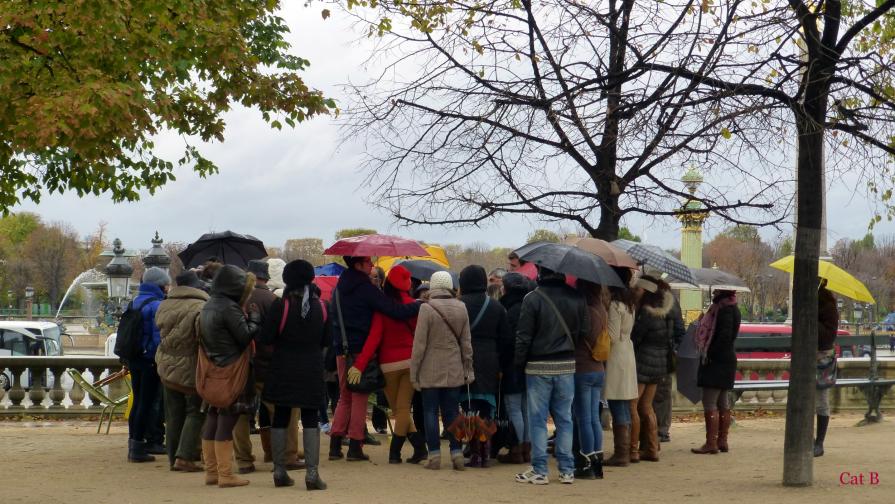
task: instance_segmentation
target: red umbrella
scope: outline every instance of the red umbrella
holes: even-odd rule
[[[361,257],[386,256],[394,257],[407,256],[425,256],[429,253],[416,241],[388,235],[372,234],[341,239],[324,251],[324,255]]]

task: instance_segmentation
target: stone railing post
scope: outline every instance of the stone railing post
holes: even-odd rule
[[[52,368],[54,379],[53,386],[49,393],[49,396],[52,403],[49,407],[49,409],[56,410],[62,410],[66,407],[62,404],[65,398],[65,391],[62,385],[62,382],[65,371],[65,367],[54,367]]]
[[[38,411],[46,409],[43,404],[43,401],[46,396],[46,382],[47,366],[33,365],[29,367],[31,383],[28,392],[28,397],[31,402],[29,409],[28,407],[29,412],[34,411]]]
[[[26,396],[26,392],[21,383],[21,376],[28,368],[17,366],[10,366],[9,368],[12,375],[13,384],[8,394],[11,404],[7,410],[11,412],[20,412],[25,410],[24,406],[22,402]]]
[[[116,372],[122,367],[116,358],[101,356],[76,356],[72,355],[54,356],[10,356],[0,355],[0,369],[8,369],[12,377],[12,387],[6,394],[0,392],[0,400],[6,403],[0,405],[0,414],[34,414],[42,416],[49,414],[64,414],[77,411],[93,415],[101,408],[100,400],[92,397],[87,407],[82,404],[87,391],[73,382],[70,392],[66,391],[65,379],[68,369],[77,369],[89,383],[101,377],[105,371]],[[123,386],[126,392],[126,384],[112,384],[113,387]],[[66,395],[71,401],[71,406],[67,405]],[[49,382],[51,373],[53,381],[51,388]],[[49,405],[43,404],[48,399]]]

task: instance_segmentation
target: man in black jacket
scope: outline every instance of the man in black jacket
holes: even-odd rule
[[[532,469],[516,475],[516,481],[522,483],[547,484],[547,414],[552,413],[556,429],[555,452],[559,467],[560,483],[571,484],[574,480],[574,460],[572,454],[572,403],[574,395],[575,351],[577,340],[589,334],[590,324],[587,306],[583,296],[565,283],[565,276],[539,266],[538,288],[524,298],[517,327],[515,351],[515,364],[524,367],[526,376],[527,400],[532,446]]]
[[[341,274],[331,301],[333,326],[333,342],[337,352],[337,364],[340,388],[340,396],[332,423],[329,459],[334,460],[342,458],[341,441],[347,435],[349,439],[348,461],[370,460],[362,451],[365,433],[368,394],[355,393],[347,389],[347,378],[348,368],[344,354],[356,355],[361,353],[370,329],[373,313],[378,312],[398,320],[412,319],[419,313],[419,303],[402,304],[389,298],[369,280],[373,265],[370,257],[343,257],[348,269]],[[343,337],[347,343],[347,350],[342,343]]]

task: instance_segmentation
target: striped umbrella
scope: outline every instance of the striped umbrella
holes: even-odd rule
[[[623,239],[619,239],[612,242],[612,244],[622,249],[641,264],[650,266],[652,268],[663,272],[674,278],[697,286],[698,284],[691,270],[684,264],[680,260],[656,246],[631,241]]]

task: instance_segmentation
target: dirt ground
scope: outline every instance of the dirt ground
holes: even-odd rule
[[[291,473],[299,485],[289,488],[273,488],[269,464],[257,463],[258,472],[248,475],[250,486],[223,490],[202,485],[202,474],[169,473],[164,456],[149,464],[126,464],[126,424],[114,424],[110,435],[96,435],[93,422],[0,422],[0,453],[3,459],[0,503],[191,503],[195,502],[236,503],[318,502],[339,503],[492,503],[548,502],[559,498],[564,503],[580,502],[671,503],[769,502],[773,499],[792,504],[830,502],[895,503],[895,424],[891,420],[866,427],[855,427],[861,416],[845,413],[832,418],[824,456],[814,460],[815,485],[806,489],[781,487],[784,419],[780,417],[740,418],[731,433],[731,453],[714,455],[692,455],[689,449],[700,444],[704,435],[701,423],[677,419],[671,430],[672,442],[662,444],[661,463],[644,462],[625,468],[607,468],[603,481],[577,481],[572,485],[561,485],[555,480],[545,487],[514,483],[513,474],[525,467],[501,465],[482,470],[429,472],[416,465],[387,465],[387,438],[381,435],[382,447],[367,447],[373,462],[322,461],[321,474],[331,489],[312,493],[304,491],[302,471]],[[845,472],[855,476],[863,474],[863,484],[843,485],[839,480]],[[605,445],[611,453],[611,435],[608,431]],[[260,441],[253,435],[257,455],[260,451]],[[555,467],[551,461],[551,477],[556,478]],[[872,484],[872,472],[878,476],[878,483]]]

